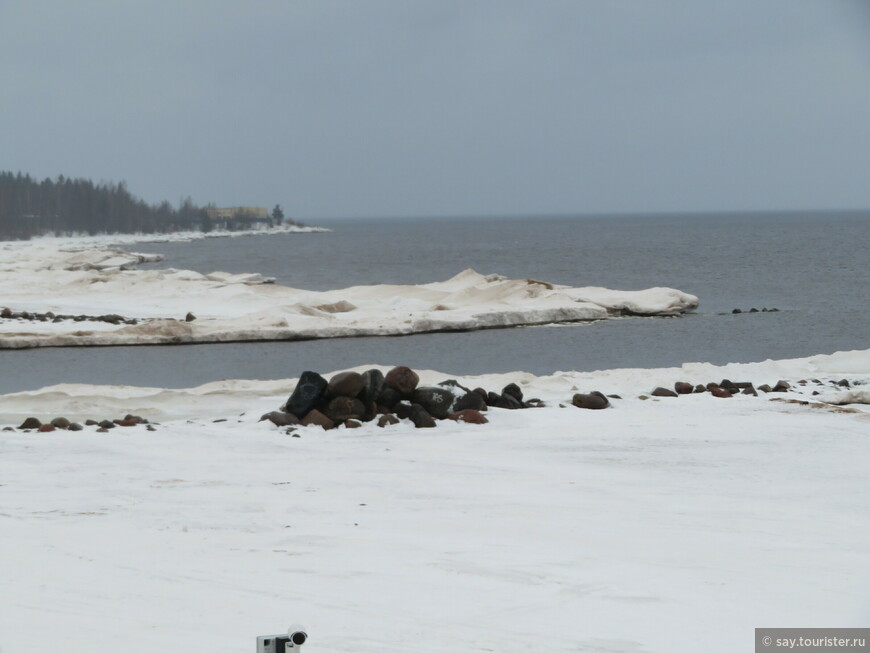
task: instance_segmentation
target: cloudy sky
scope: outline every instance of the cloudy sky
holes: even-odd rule
[[[870,208],[870,3],[866,0],[315,0],[76,0],[0,0],[0,169],[128,182],[130,190],[150,201],[192,199],[222,205],[283,205],[288,214],[299,217],[456,215],[855,208]]]

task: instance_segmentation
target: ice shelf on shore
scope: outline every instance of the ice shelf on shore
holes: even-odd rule
[[[49,386],[36,390],[0,395],[0,425],[11,424],[32,415],[49,419],[60,414],[75,420],[121,411],[139,414],[152,419],[179,419],[223,416],[256,409],[273,410],[295,388],[296,378],[277,380],[220,380],[195,387],[179,389],[66,383]],[[552,402],[569,401],[573,393],[597,389],[606,393],[644,394],[659,386],[672,387],[675,381],[703,384],[724,378],[761,384],[772,384],[781,379],[819,378],[829,381],[843,378],[870,379],[870,349],[801,358],[721,365],[693,362],[670,368],[629,368],[586,372],[562,371],[544,377],[521,371],[516,372],[457,377],[435,370],[416,370],[420,377],[420,385],[431,385],[447,378],[457,378],[463,385],[499,389],[511,382],[518,384],[525,394]],[[850,391],[837,387],[828,389],[815,400],[836,404],[849,395],[859,397],[867,394],[869,389],[855,388]],[[362,365],[345,370],[361,372],[374,367],[386,373],[393,365]],[[808,393],[817,389],[814,385],[803,389]]]
[[[396,335],[453,330],[467,330],[605,319],[615,315],[676,315],[698,307],[698,298],[678,290],[659,287],[636,291],[618,291],[595,287],[576,288],[527,279],[517,280],[465,270],[447,281],[418,285],[372,285],[317,292],[276,285],[258,274],[199,273],[187,270],[135,270],[138,263],[155,259],[153,255],[128,252],[119,249],[39,241],[35,243],[0,243],[0,307],[45,315],[117,315],[140,320],[139,324],[95,324],[67,319],[32,320],[0,319],[0,349],[50,346],[144,344],[269,340],[290,340],[355,336]],[[197,320],[182,321],[191,312]]]
[[[142,412],[160,421],[158,426],[43,433],[0,432],[0,577],[0,651],[30,652],[37,632],[41,648],[79,653],[113,650],[120,640],[131,653],[201,648],[219,653],[253,650],[254,636],[279,632],[291,621],[305,624],[312,652],[435,653],[454,648],[519,653],[533,647],[550,652],[667,653],[730,653],[746,649],[758,625],[861,623],[870,604],[870,487],[866,479],[870,406],[860,403],[849,410],[746,396],[718,399],[708,393],[640,400],[636,394],[679,380],[791,381],[796,392],[776,396],[822,402],[841,392],[862,393],[870,379],[870,350],[792,360],[721,366],[694,363],[668,369],[561,372],[540,378],[523,372],[458,378],[465,385],[498,388],[510,381],[549,402],[547,408],[487,411],[488,425],[440,422],[438,428],[417,430],[409,423],[323,431],[314,425],[292,435],[258,417],[284,402],[295,381],[221,381],[186,390],[65,385],[0,397],[0,424],[26,413],[42,416]],[[620,393],[607,411],[560,407],[576,390]],[[421,372],[421,383],[440,381],[449,373]],[[852,382],[849,391],[832,385],[843,377]],[[797,385],[812,377],[822,384]]]

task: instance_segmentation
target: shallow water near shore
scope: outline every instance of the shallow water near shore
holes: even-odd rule
[[[461,375],[524,370],[543,375],[557,370],[671,366],[690,361],[723,363],[798,357],[868,347],[870,315],[867,246],[870,242],[870,219],[862,214],[790,214],[678,216],[477,218],[318,221],[334,232],[201,240],[185,243],[142,243],[125,249],[162,254],[167,258],[155,266],[193,269],[198,271],[259,272],[289,286],[318,290],[377,283],[415,284],[443,280],[468,267],[487,273],[576,285],[597,285],[624,290],[667,285],[701,297],[699,312],[679,318],[630,318],[590,324],[374,338],[355,338],[302,342],[234,343],[209,345],[46,349],[0,352],[0,368],[14,372],[0,375],[0,392],[5,393],[68,382],[184,387],[224,378],[290,378],[307,369],[326,371],[368,363],[403,364]],[[732,308],[778,308],[780,312],[731,315]]]

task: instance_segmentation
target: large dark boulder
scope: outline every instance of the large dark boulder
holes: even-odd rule
[[[383,373],[377,369],[372,369],[365,372],[361,375],[363,380],[363,389],[358,397],[365,401],[377,401],[384,388],[385,382]]]
[[[410,419],[414,424],[416,428],[432,428],[436,426],[436,422],[433,418],[421,405],[414,403],[411,407]]]
[[[366,415],[366,406],[358,399],[349,397],[339,396],[330,401],[325,411],[326,415],[335,422],[342,422],[348,419],[360,419]]]
[[[610,406],[609,400],[601,393],[596,391],[596,392],[586,394],[580,393],[575,394],[572,399],[572,404],[579,408],[590,409],[594,410],[605,409]]]
[[[479,393],[473,391],[455,400],[453,407],[454,412],[458,412],[470,409],[480,411],[485,411],[487,407],[485,400]]]
[[[658,387],[650,393],[652,396],[663,397],[678,397],[677,393],[669,389],[662,387]]]
[[[330,398],[342,396],[345,397],[357,397],[364,388],[364,381],[362,375],[356,372],[342,372],[333,376],[329,381],[324,393],[325,397]]]
[[[293,414],[301,419],[313,408],[320,399],[328,384],[327,380],[316,372],[310,371],[304,371],[300,377],[296,387],[285,405],[284,410]]]
[[[389,387],[384,387],[377,399],[377,404],[385,408],[388,412],[393,409],[398,402],[402,400],[402,396],[396,389]]]
[[[29,417],[24,420],[24,422],[17,428],[22,429],[38,429],[42,424],[40,420],[34,417]]]
[[[498,407],[512,410],[525,408],[525,405],[512,394],[504,393],[500,395],[500,399]]]
[[[732,395],[732,391],[728,388],[723,387],[715,385],[709,388],[709,392],[715,397],[722,398],[730,398]]]
[[[521,403],[523,402],[523,393],[519,386],[514,383],[510,383],[504,387],[502,391],[502,395],[510,396],[514,398]]]
[[[414,392],[412,396],[412,401],[420,405],[433,417],[437,419],[445,419],[451,411],[455,397],[452,392],[442,387],[434,386],[418,387]]]
[[[385,377],[385,384],[390,387],[398,391],[402,396],[407,397],[411,395],[416,388],[419,382],[419,376],[411,369],[405,366],[397,366],[390,370]]]
[[[685,382],[677,381],[674,385],[675,391],[679,394],[691,394],[694,389],[693,385]]]
[[[397,417],[401,419],[406,419],[410,418],[412,411],[412,403],[406,400],[402,400],[394,406],[394,411]]]

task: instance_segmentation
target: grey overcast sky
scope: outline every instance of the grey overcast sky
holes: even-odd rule
[[[854,208],[870,208],[870,0],[252,0],[57,0],[0,0],[0,169],[127,182],[131,191],[151,202],[189,197],[201,204],[282,206],[296,217],[455,215]]]

